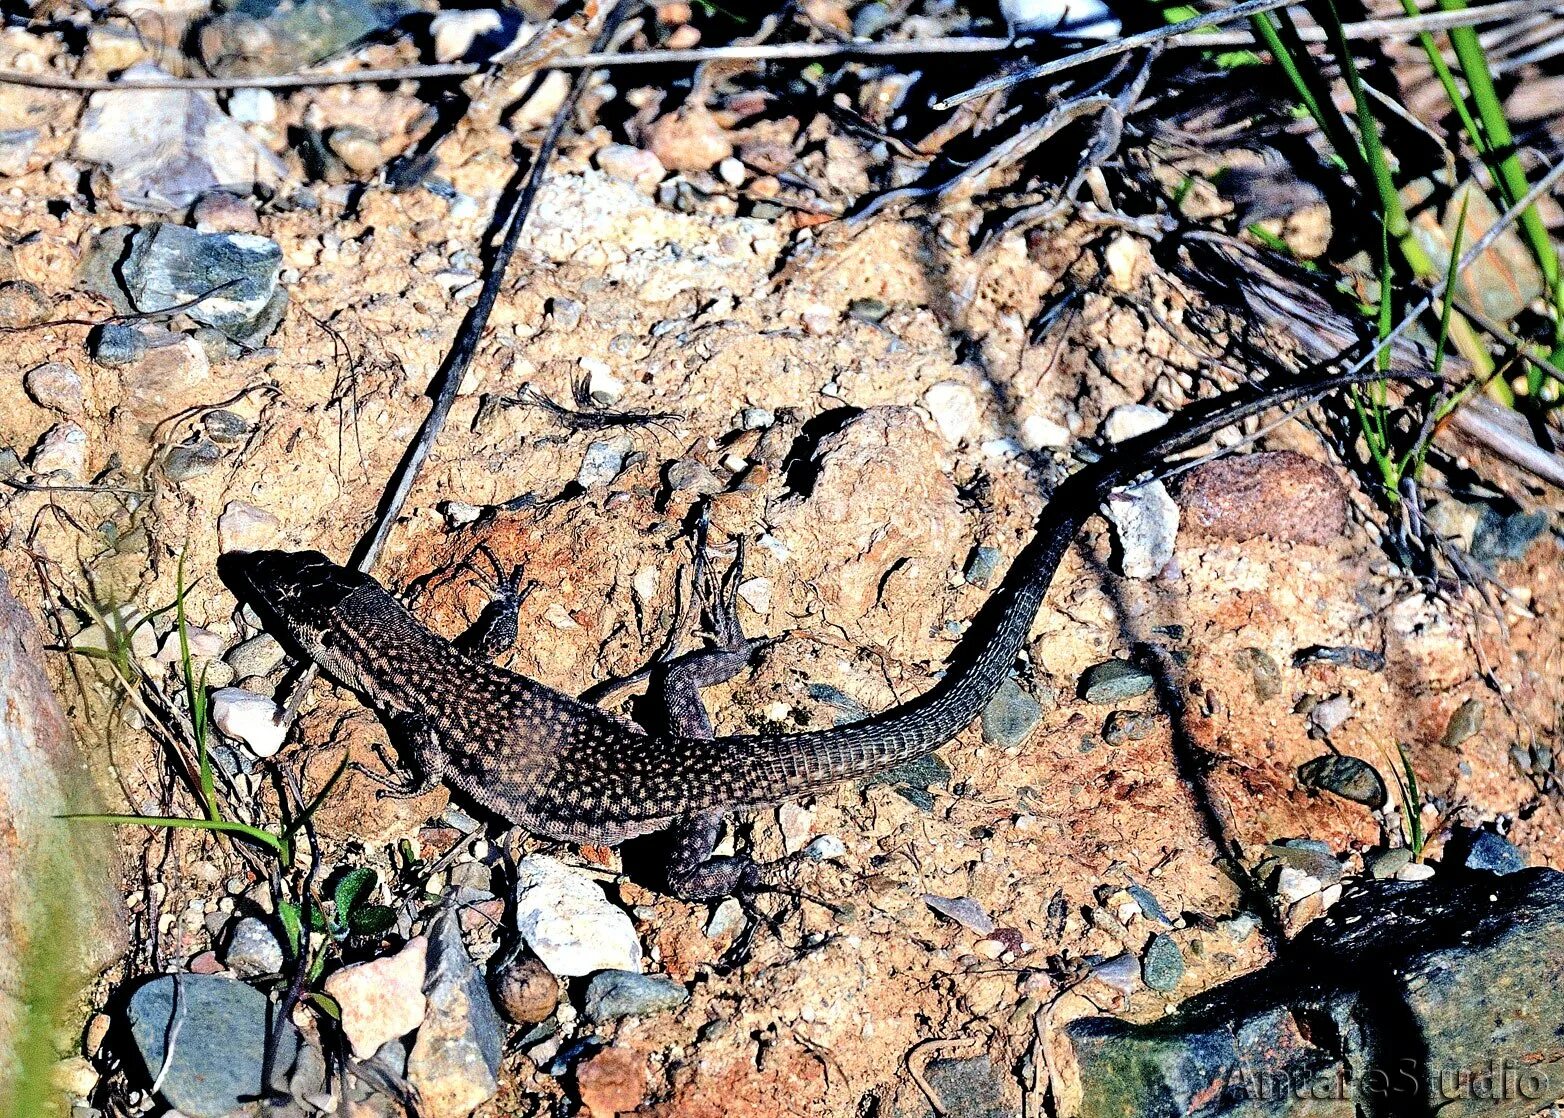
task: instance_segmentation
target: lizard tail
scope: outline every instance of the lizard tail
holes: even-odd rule
[[[1131,482],[1173,455],[1198,445],[1223,428],[1278,405],[1312,399],[1339,388],[1384,377],[1371,369],[1337,373],[1281,384],[1250,385],[1185,407],[1161,428],[1124,441],[1102,459],[1076,472],[1059,485],[1041,514],[1035,533],[973,622],[942,677],[925,693],[872,717],[824,730],[786,735],[741,735],[711,742],[744,773],[752,803],[758,787],[774,801],[881,772],[928,753],[956,736],[981,713],[1015,663],[1065,551],[1111,490]],[[1391,373],[1396,380],[1432,380],[1430,373]]]

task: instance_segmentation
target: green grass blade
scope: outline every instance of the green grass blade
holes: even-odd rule
[[[68,820],[115,825],[129,825],[201,830],[234,835],[254,842],[280,854],[283,848],[283,842],[279,837],[254,826],[225,820],[198,819],[179,817],[163,817],[128,814],[68,814],[60,817]]]

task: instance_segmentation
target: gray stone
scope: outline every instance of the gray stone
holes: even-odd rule
[[[182,214],[204,194],[220,189],[247,196],[256,186],[278,184],[287,174],[279,159],[218,108],[214,95],[206,91],[170,89],[96,92],[90,96],[72,150],[77,157],[102,166],[118,200],[128,208],[167,214]],[[127,78],[162,80],[170,76],[151,63],[141,62],[124,71]]]
[[[988,1055],[974,1057],[931,1060],[924,1070],[925,1081],[939,1098],[944,1118],[1010,1118],[1019,1112],[1019,1100],[1011,1098],[1017,1090],[1009,1075],[998,1069]],[[911,1106],[897,1106],[897,1118],[923,1118],[934,1114],[926,1099],[914,1089],[903,1096]]]
[[[225,655],[224,660],[233,670],[237,678],[245,678],[253,676],[268,676],[282,664],[285,653],[279,642],[269,634],[261,633],[238,644]]]
[[[148,345],[143,334],[133,327],[118,323],[106,323],[90,332],[88,336],[88,351],[93,360],[104,365],[127,365],[136,363],[144,357]]]
[[[1387,849],[1374,851],[1364,856],[1364,864],[1371,877],[1376,880],[1387,880],[1394,879],[1402,868],[1411,863],[1413,859],[1413,852],[1407,847],[1393,847]]]
[[[1513,874],[1528,867],[1526,856],[1507,840],[1489,829],[1455,828],[1445,847],[1443,862],[1446,866],[1457,866],[1465,870],[1502,875]]]
[[[681,984],[664,975],[644,975],[633,972],[610,970],[595,974],[587,986],[584,1008],[588,1019],[600,1023],[633,1016],[647,1016],[676,1009],[690,1000],[689,991]]]
[[[991,916],[975,901],[967,897],[950,898],[932,894],[924,894],[922,899],[934,911],[960,924],[969,930],[985,936],[994,931],[996,925]]]
[[[242,978],[251,978],[280,973],[284,963],[284,953],[277,937],[265,921],[255,917],[243,917],[234,923],[224,956],[224,964]]]
[[[230,978],[214,975],[177,974],[159,976],[139,987],[128,1002],[126,1016],[144,1073],[143,1086],[160,1079],[159,1097],[190,1118],[222,1118],[256,1098],[262,1088],[262,1069],[269,1032],[274,1024],[275,1006],[258,990]],[[298,1051],[299,1036],[290,1022],[280,1029],[274,1068],[278,1086],[283,1085]]]
[[[1471,550],[1472,556],[1480,561],[1490,563],[1501,560],[1516,560],[1522,558],[1535,540],[1546,530],[1549,520],[1545,512],[1517,513],[1502,517],[1485,505],[1476,531]]]
[[[1172,938],[1162,935],[1155,935],[1149,940],[1141,961],[1142,978],[1147,987],[1158,992],[1169,992],[1175,989],[1183,977],[1185,966],[1181,950]]]
[[[1120,551],[1119,564],[1123,574],[1128,578],[1145,580],[1154,578],[1164,570],[1173,558],[1180,519],[1180,509],[1159,480],[1111,492],[1104,505],[1105,515],[1116,527]]]
[[[1285,866],[1315,878],[1327,885],[1341,881],[1343,874],[1341,863],[1327,845],[1323,851],[1312,844],[1304,845],[1309,840],[1292,840],[1267,845],[1257,867],[1262,878],[1267,879],[1274,877],[1276,870]]]
[[[1471,698],[1464,701],[1452,714],[1442,737],[1442,742],[1445,746],[1455,748],[1482,730],[1485,712],[1483,703],[1479,699]]]
[[[1018,746],[1026,739],[1041,717],[1042,707],[1012,679],[1006,678],[985,707],[981,717],[983,740],[989,744],[1005,748]]]
[[[156,313],[181,308],[180,312],[199,322],[251,340],[256,321],[267,311],[275,293],[282,260],[281,249],[274,241],[252,234],[201,233],[185,227],[153,222],[133,232],[128,239],[128,250],[119,268],[120,291],[134,311]]]
[[[179,484],[206,475],[214,469],[221,456],[220,450],[206,439],[198,439],[193,442],[176,446],[169,451],[164,460],[164,473],[170,481]]]
[[[0,281],[0,328],[11,329],[41,322],[49,313],[52,304],[47,295],[36,285],[24,279]]]
[[[977,546],[968,558],[963,577],[967,583],[984,589],[992,588],[998,580],[1001,573],[1002,553],[996,548],[988,546]]]
[[[594,441],[587,446],[577,476],[577,483],[584,489],[608,485],[620,472],[631,446],[629,437],[621,431],[607,438]]]
[[[223,409],[215,409],[203,415],[201,422],[204,432],[212,442],[223,445],[236,445],[245,441],[253,429],[249,421],[233,412]]]
[[[199,41],[201,56],[212,72],[226,76],[246,76],[289,73],[343,54],[358,43],[390,27],[401,16],[402,6],[387,0],[240,0],[204,24]]]
[[[429,930],[428,969],[424,987],[427,1011],[407,1060],[407,1079],[417,1090],[422,1102],[421,1112],[431,1115],[464,1115],[496,1095],[505,1030],[484,978],[471,959],[461,938],[459,910],[454,905],[442,911]]]
[[[1340,754],[1327,754],[1304,763],[1298,770],[1299,781],[1306,786],[1330,792],[1376,810],[1386,803],[1388,795],[1383,779],[1374,767],[1358,758]]]
[[[1137,1118],[1298,1116],[1440,1113],[1441,1118],[1520,1118],[1533,1114],[1564,1093],[1564,1039],[1557,1027],[1564,1014],[1564,873],[1528,869],[1497,879],[1351,883],[1333,908],[1281,947],[1272,965],[1184,1002],[1175,1014],[1141,1026],[1106,1017],[1078,1019],[1063,1029],[1074,1058],[1063,1062],[1061,1110],[1088,1118],[1131,1115]]]
[[[40,130],[35,128],[13,128],[0,131],[0,175],[12,177],[25,173],[30,159],[41,137]]]
[[[1092,666],[1083,673],[1080,683],[1080,694],[1088,703],[1105,704],[1124,701],[1144,694],[1151,690],[1154,682],[1152,675],[1131,663],[1118,659],[1113,659]]]

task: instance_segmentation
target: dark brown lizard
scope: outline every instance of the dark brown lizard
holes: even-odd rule
[[[667,881],[674,894],[690,899],[709,899],[775,882],[777,870],[742,857],[712,856],[723,817],[729,811],[770,804],[898,766],[951,740],[979,715],[1016,661],[1061,558],[1110,490],[1133,481],[1171,455],[1195,446],[1225,426],[1284,402],[1309,398],[1373,375],[1354,372],[1240,390],[1183,408],[1165,427],[1123,442],[1061,483],[1044,509],[1033,537],[966,633],[943,676],[925,693],[880,714],[832,728],[802,733],[714,736],[698,688],[734,675],[747,660],[746,645],[729,612],[717,611],[720,647],[683,658],[667,674],[671,730],[654,734],[458,647],[422,625],[372,577],[337,565],[318,552],[263,551],[225,555],[218,563],[224,582],[259,612],[270,630],[360,695],[405,737],[427,788],[442,780],[484,807],[536,834],[562,840],[610,844],[671,827],[677,830]]]

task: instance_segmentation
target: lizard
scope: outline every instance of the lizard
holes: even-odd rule
[[[659,831],[673,831],[666,885],[678,897],[697,902],[777,885],[786,865],[714,853],[726,813],[769,805],[891,769],[942,746],[975,720],[1011,670],[1062,558],[1107,495],[1246,416],[1381,375],[1369,369],[1246,387],[1188,405],[1157,429],[1124,441],[1061,481],[1041,512],[1033,535],[963,635],[942,675],[928,690],[881,713],[826,729],[717,736],[700,697],[700,688],[733,677],[749,660],[748,648],[729,603],[712,611],[717,646],[683,656],[669,666],[662,684],[670,726],[653,732],[488,661],[481,640],[456,645],[427,628],[372,576],[337,564],[318,551],[227,552],[217,560],[220,577],[290,649],[318,663],[333,679],[358,693],[407,745],[419,783],[402,788],[404,795],[429,790],[441,781],[529,833],[556,840],[611,845]],[[515,637],[514,606],[508,631]]]

